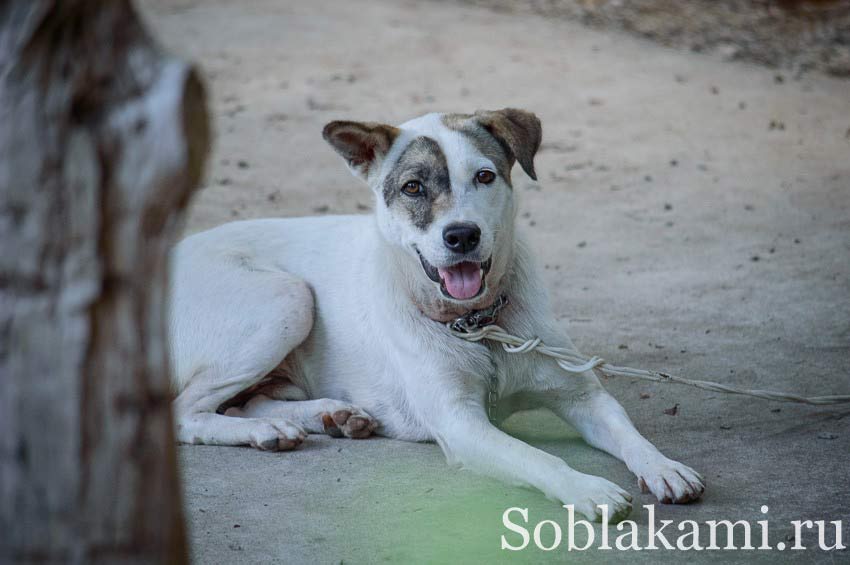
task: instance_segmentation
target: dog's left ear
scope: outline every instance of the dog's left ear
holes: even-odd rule
[[[368,122],[334,121],[327,124],[323,130],[323,137],[347,162],[353,174],[367,181],[370,172],[375,169],[380,160],[386,155],[401,130],[390,125]]]
[[[478,122],[493,135],[519,164],[529,177],[537,181],[533,159],[540,146],[542,138],[542,128],[540,120],[533,113],[520,109],[506,108],[498,111],[476,111],[474,115]]]

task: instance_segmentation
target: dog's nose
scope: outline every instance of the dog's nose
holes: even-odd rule
[[[446,226],[443,231],[443,237],[445,246],[452,251],[459,253],[466,253],[475,249],[479,244],[481,232],[480,228],[475,223],[454,223]]]

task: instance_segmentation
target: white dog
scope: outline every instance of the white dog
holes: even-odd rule
[[[515,335],[542,338],[548,345],[570,345],[569,338],[554,318],[530,253],[514,230],[515,206],[510,172],[515,161],[534,179],[533,159],[542,139],[540,121],[528,111],[508,109],[467,114],[430,114],[395,127],[376,123],[332,122],[324,128],[323,136],[375,193],[375,215],[259,220],[231,223],[187,238],[174,250],[170,326],[178,441],[189,443],[254,446],[266,450],[292,449],[310,432],[359,438],[375,433],[402,440],[439,442],[450,462],[515,483],[531,485],[594,520],[602,516],[598,505],[607,504],[615,521],[630,512],[632,498],[626,491],[605,479],[574,471],[562,460],[503,433],[495,424],[516,410],[547,407],[575,427],[590,444],[623,460],[641,484],[663,502],[681,503],[699,498],[705,487],[701,475],[662,454],[636,431],[622,407],[604,390],[594,374],[565,375],[553,361],[538,355],[507,354],[498,346],[468,342],[452,335],[445,323],[472,311],[485,310],[504,297],[509,301],[497,318],[499,325]]]

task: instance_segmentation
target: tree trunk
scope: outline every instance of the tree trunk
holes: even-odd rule
[[[170,410],[169,374],[165,336],[166,255],[190,194],[199,181],[208,148],[208,129],[203,86],[191,66],[164,55],[147,35],[129,1],[7,0],[0,3],[0,562],[115,563],[185,562],[187,558]]]

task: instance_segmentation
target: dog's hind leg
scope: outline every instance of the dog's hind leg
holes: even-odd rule
[[[276,400],[262,394],[256,394],[244,406],[229,408],[225,415],[247,418],[282,418],[300,426],[310,433],[326,434],[335,437],[345,437],[360,439],[370,436],[378,426],[378,422],[360,408],[341,401],[332,399],[302,400]]]
[[[180,391],[173,404],[178,442],[220,445],[251,445],[263,450],[294,449],[306,436],[306,432],[296,423],[283,416],[270,415],[256,418],[235,418],[217,413],[220,407],[240,393],[254,386],[279,365],[289,353],[305,339],[312,328],[313,294],[303,281],[285,272],[247,268],[237,265],[214,265],[215,269],[201,273],[203,280],[179,280],[179,274],[172,307],[172,343],[176,385]]]
[[[274,451],[294,449],[307,437],[305,431],[295,423],[280,417],[241,419],[215,413],[217,407],[242,389],[242,383],[254,380],[254,378],[241,379],[233,379],[233,384],[222,386],[208,386],[219,379],[205,375],[198,375],[194,381],[179,395],[174,404],[177,422],[176,429],[177,440],[182,443],[235,446],[240,445],[250,445],[261,450]]]

